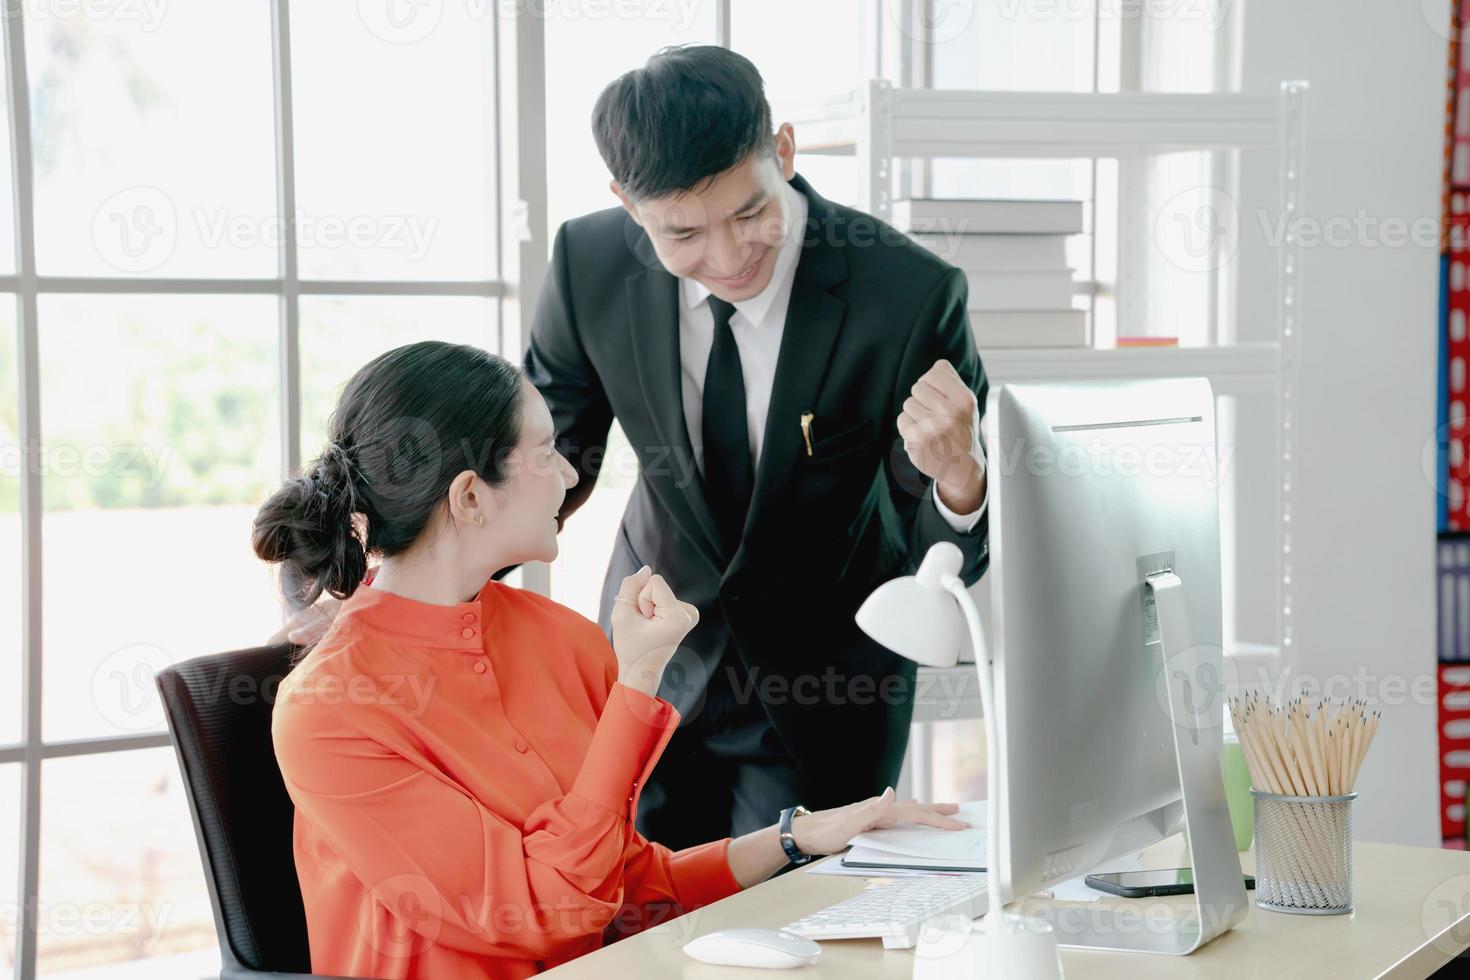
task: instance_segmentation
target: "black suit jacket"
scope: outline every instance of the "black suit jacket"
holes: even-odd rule
[[[571,220],[560,227],[535,316],[524,370],[551,407],[563,453],[582,475],[560,514],[565,521],[591,494],[614,417],[640,460],[640,475],[624,515],[603,589],[600,620],[607,630],[612,599],[622,578],[647,563],[701,613],[700,622],[667,670],[661,691],[688,719],[698,712],[709,672],[729,667],[737,689],[759,698],[804,777],[808,805],[835,805],[879,790],[896,779],[912,712],[914,665],[870,641],[856,627],[853,614],[872,589],[892,577],[912,572],[933,542],[953,541],[965,555],[964,579],[973,584],[988,563],[986,518],[970,533],[955,533],[935,509],[930,482],[911,466],[895,422],[914,382],[941,358],[950,360],[984,407],[987,383],[966,316],[965,275],[870,215],[825,201],[799,175],[790,182],[809,202],[807,225],[795,274],[750,510],[738,550],[724,555],[694,459],[682,406],[678,280],[662,267],[645,232],[619,207]],[[811,411],[814,446],[808,455],[799,421]]]

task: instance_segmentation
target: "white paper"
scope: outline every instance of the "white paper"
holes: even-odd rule
[[[863,832],[849,841],[852,846],[884,851],[901,856],[985,861],[986,801],[968,801],[960,804],[956,817],[970,825],[967,830],[950,831],[909,823],[900,823],[893,827]],[[1076,877],[1055,884],[1047,890],[1055,901],[1092,902],[1112,895],[1085,884],[1086,875],[1141,870],[1139,853],[1135,852],[1105,862]],[[940,872],[931,870],[850,868],[843,865],[839,855],[806,869],[813,874],[878,878],[923,875],[981,873],[977,872]]]
[[[986,801],[971,801],[960,804],[956,818],[969,824],[969,828],[962,830],[945,830],[912,823],[900,823],[892,827],[863,832],[852,838],[848,844],[885,851],[901,856],[984,862],[986,840],[985,827]]]
[[[1105,897],[1115,897],[1106,892],[1093,888],[1085,883],[1086,875],[1105,873],[1134,871],[1142,870],[1138,852],[1105,862],[1083,875],[1058,883],[1049,889],[1053,899],[1060,901],[1097,901]]]

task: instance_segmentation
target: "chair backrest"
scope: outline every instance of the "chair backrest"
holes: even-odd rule
[[[197,658],[159,671],[156,679],[188,793],[213,906],[226,976],[239,970],[309,974],[310,960],[303,904],[293,858],[293,807],[276,764],[271,737],[271,713],[279,683],[289,670],[292,646],[276,645]]]

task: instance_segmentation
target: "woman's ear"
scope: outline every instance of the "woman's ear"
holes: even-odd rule
[[[500,505],[495,496],[473,470],[467,469],[458,473],[449,486],[448,503],[451,520],[456,526],[482,526],[493,521]]]

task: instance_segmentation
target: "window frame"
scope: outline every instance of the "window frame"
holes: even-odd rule
[[[493,111],[488,121],[496,208],[491,232],[497,241],[494,260],[482,278],[441,280],[374,279],[348,280],[303,279],[299,273],[297,228],[283,217],[296,214],[295,152],[289,0],[271,0],[270,9],[276,215],[282,230],[276,274],[269,277],[40,276],[36,270],[31,103],[25,44],[24,0],[4,0],[3,55],[7,88],[5,104],[12,168],[10,192],[14,206],[15,271],[0,275],[0,291],[15,301],[19,415],[18,436],[28,460],[42,446],[38,298],[49,294],[268,295],[278,299],[278,365],[282,480],[301,470],[300,302],[302,297],[478,297],[493,301],[485,335],[497,341],[499,351],[521,350],[533,306],[518,297],[537,294],[546,267],[543,27],[526,4],[492,10],[482,23],[495,63],[482,74]],[[0,745],[0,764],[20,766],[19,859],[16,904],[14,978],[32,980],[37,974],[42,775],[44,763],[53,759],[171,746],[168,731],[47,741],[42,730],[43,634],[43,492],[41,468],[27,464],[20,474],[21,651],[20,742]],[[523,578],[529,588],[538,584],[534,569]]]

